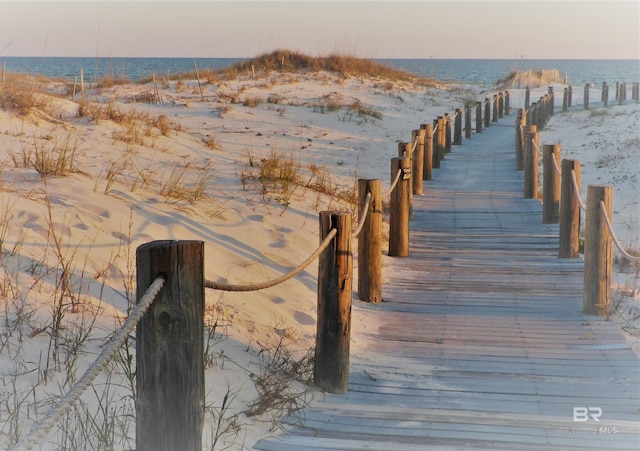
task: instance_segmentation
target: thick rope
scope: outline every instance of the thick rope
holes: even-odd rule
[[[571,172],[571,176],[573,188],[575,194],[581,209],[586,212],[586,205],[581,198],[578,186],[576,177],[575,172],[573,169]]]
[[[640,256],[633,256],[628,253],[623,247],[616,236],[609,218],[607,214],[604,202],[600,200],[600,210],[604,219],[611,237],[612,237],[613,241],[620,252],[624,257],[630,261],[635,262],[640,261]]]
[[[360,219],[358,226],[356,230],[352,235],[353,238],[356,238],[361,232],[364,226],[366,219],[368,215],[372,194],[371,196],[371,192],[367,192],[363,208],[363,213]]]
[[[334,228],[330,231],[325,239],[320,245],[305,261],[288,273],[274,279],[262,283],[243,285],[236,285],[219,283],[205,279],[205,287],[208,288],[223,291],[241,292],[256,291],[272,287],[282,283],[292,278],[301,272],[327,248],[337,233],[337,229]]]
[[[403,173],[403,169],[399,169],[396,175],[395,179],[388,190],[382,196],[382,197],[386,197],[386,196],[391,194],[395,188],[399,181]]]
[[[561,175],[561,169],[558,165],[558,164],[554,155],[551,156],[551,157],[553,164],[553,168],[555,172],[559,175]]]
[[[416,135],[415,141],[414,139],[413,146],[411,151],[412,155],[414,153],[418,143],[418,138]]]
[[[57,402],[45,417],[32,428],[28,435],[21,440],[12,450],[31,450],[36,444],[40,443],[52,428],[69,410],[104,367],[133,330],[138,322],[150,307],[165,282],[164,276],[158,276],[147,290],[145,294],[130,313],[126,321],[110,341],[105,346],[96,361],[89,367],[71,390]]]
[[[541,152],[538,146],[535,141],[536,140],[532,140],[532,148],[536,153],[538,159],[541,153]]]

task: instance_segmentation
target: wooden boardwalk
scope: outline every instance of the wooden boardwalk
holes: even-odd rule
[[[346,395],[321,395],[307,407],[291,429],[259,442],[256,447],[263,450],[366,450],[483,449],[535,450],[640,449],[640,362],[613,321],[582,314],[582,260],[557,259],[558,225],[541,225],[541,203],[522,198],[522,173],[515,172],[513,116],[508,117],[454,149],[434,172],[434,181],[425,182],[425,196],[415,196],[408,258],[384,258],[384,302],[378,306],[355,302],[352,311],[373,325],[367,333],[353,329],[352,336],[361,344],[352,355],[349,391]]]

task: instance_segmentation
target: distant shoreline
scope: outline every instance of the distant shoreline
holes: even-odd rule
[[[442,81],[448,81],[492,87],[498,80],[503,79],[513,70],[528,70],[555,69],[563,73],[568,73],[569,83],[579,85],[594,83],[623,81],[630,82],[640,79],[640,60],[615,60],[505,59],[427,59],[369,58],[372,62],[381,63],[423,77],[430,77]],[[193,71],[194,60],[202,71],[220,69],[239,62],[250,60],[250,58],[125,57],[46,57],[0,57],[0,64],[5,63],[7,72],[37,74],[55,78],[66,78],[72,81],[82,68],[87,78],[94,77],[97,71],[99,79],[106,75],[136,81],[155,73],[160,75],[181,73]]]

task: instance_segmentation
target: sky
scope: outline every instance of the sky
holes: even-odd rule
[[[365,58],[596,59],[640,59],[640,0],[610,1],[536,1],[512,0],[490,1],[431,0],[397,1],[338,1],[302,0],[285,2],[231,0],[169,1],[62,1],[0,0],[0,58],[10,56],[164,57],[251,57],[277,49],[287,49],[318,56],[336,52]]]

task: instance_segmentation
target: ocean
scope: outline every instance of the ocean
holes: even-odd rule
[[[562,74],[567,74],[569,83],[578,86],[588,83],[598,85],[605,81],[610,83],[640,81],[640,60],[564,60],[492,59],[488,60],[478,59],[374,59],[373,61],[381,63],[422,76],[433,77],[442,81],[453,81],[491,87],[499,80],[507,77],[512,70],[525,70],[556,69]],[[155,73],[159,75],[173,74],[194,71],[194,60],[200,72],[204,73],[209,69],[213,70],[223,68],[248,59],[242,58],[129,58],[115,57],[111,58],[77,57],[0,57],[0,64],[5,62],[7,72],[29,73],[71,80],[82,69],[87,79],[109,75],[120,78],[125,78],[135,81]]]

